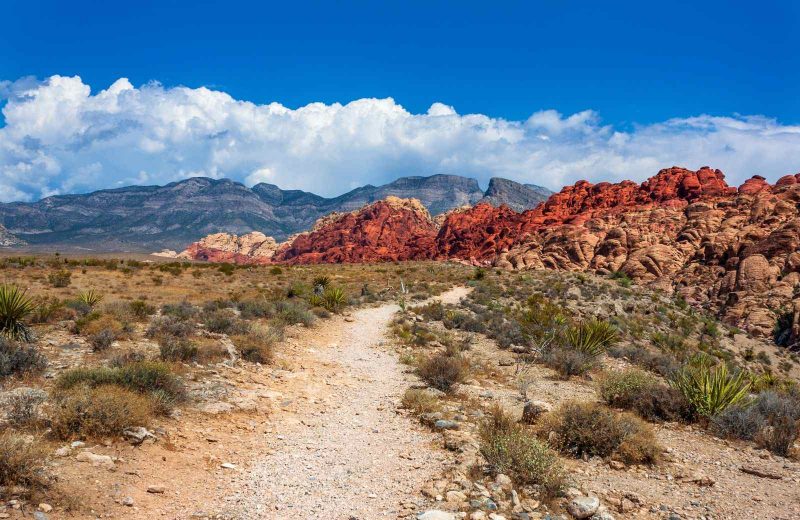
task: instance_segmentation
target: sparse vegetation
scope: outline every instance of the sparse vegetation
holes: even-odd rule
[[[519,483],[538,487],[543,497],[553,497],[559,494],[567,485],[566,473],[555,452],[507,415],[501,408],[495,408],[481,426],[480,433],[480,452],[495,472],[509,475]]]
[[[151,400],[137,392],[112,384],[102,384],[98,386],[77,385],[56,395],[52,417],[52,431],[58,438],[69,439],[76,435],[83,436],[95,436],[120,435],[124,428],[132,426],[147,426],[153,409]]]
[[[448,392],[452,391],[455,385],[462,382],[466,379],[469,372],[469,362],[461,355],[452,356],[444,354],[435,354],[423,362],[419,368],[419,376],[432,387],[444,392]]]
[[[630,464],[651,464],[658,461],[661,449],[648,425],[632,415],[624,413],[618,413],[600,404],[590,403],[568,402],[543,417],[538,427],[541,436],[549,441],[553,447],[564,453],[574,457],[595,456],[616,458]]]
[[[42,370],[47,364],[47,360],[39,351],[35,346],[22,344],[0,337],[0,379],[14,375],[20,376]]]
[[[740,402],[747,397],[750,383],[743,372],[731,373],[724,364],[712,366],[706,361],[699,361],[692,364],[688,364],[676,374],[670,383],[682,393],[697,415],[705,418],[709,418]]]
[[[24,435],[11,431],[0,432],[0,486],[15,486],[38,487],[46,485],[47,481],[45,474],[46,449],[44,445]]]
[[[438,411],[441,405],[437,396],[429,390],[425,389],[409,388],[404,394],[401,403],[403,407],[412,411],[417,414],[429,413]]]
[[[35,310],[35,304],[33,299],[28,296],[25,291],[14,285],[0,285],[0,335],[16,340],[30,341],[32,338],[32,332],[29,326],[25,323],[25,319]]]

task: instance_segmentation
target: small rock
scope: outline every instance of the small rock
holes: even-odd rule
[[[125,497],[122,501],[122,505],[126,506],[127,507],[133,507],[134,505],[134,500],[132,497],[128,496],[129,497]]]
[[[469,516],[470,520],[486,520],[487,518],[486,514],[482,511],[475,511]]]
[[[615,470],[623,470],[625,469],[625,465],[622,461],[611,460],[609,463],[609,467]]]
[[[39,511],[35,511],[33,516],[34,520],[49,520],[49,519],[48,515],[43,512]]]
[[[512,481],[510,477],[501,473],[496,476],[495,482],[501,489],[505,490],[509,490],[513,487]]]
[[[598,509],[600,505],[600,501],[597,497],[585,496],[572,498],[567,507],[567,511],[575,518],[579,520],[585,519],[591,517]]]
[[[147,491],[148,493],[157,494],[161,494],[165,493],[166,489],[165,486],[161,485],[151,485],[147,487]]]
[[[449,502],[459,503],[467,501],[467,496],[462,492],[454,490],[447,492],[445,496],[446,501]]]
[[[226,469],[236,469],[236,465],[232,463],[227,462],[221,464],[221,468]]]
[[[71,443],[71,448],[76,449],[85,447],[86,445],[84,442],[80,441],[75,441]]]
[[[51,512],[53,508],[52,506],[46,503],[40,503],[38,506],[39,509],[44,512],[47,513]]]
[[[144,427],[136,427],[134,428],[128,428],[123,431],[123,437],[127,439],[131,444],[137,446],[142,444],[146,439],[151,438],[155,439],[154,435]]]
[[[436,429],[445,430],[456,430],[459,428],[459,424],[455,421],[448,420],[442,419],[438,419],[440,420],[435,421],[434,426]]]
[[[110,456],[95,454],[89,451],[85,451],[80,453],[76,456],[76,460],[82,462],[89,462],[95,467],[103,467],[107,469],[114,469],[114,464],[113,460]]]
[[[522,422],[526,424],[534,424],[541,415],[550,411],[553,409],[552,405],[543,401],[531,400],[526,402],[523,409]]]
[[[451,513],[438,510],[431,510],[424,512],[417,515],[417,520],[456,520],[456,516]]]
[[[58,449],[54,453],[56,457],[66,457],[70,455],[72,451],[70,447],[69,446],[65,446]]]

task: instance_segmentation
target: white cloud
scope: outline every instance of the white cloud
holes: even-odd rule
[[[663,167],[678,165],[695,168],[705,164],[722,169],[734,185],[757,173],[771,179],[800,170],[800,129],[763,116],[719,117],[704,115],[640,126],[625,132],[601,123],[600,114],[589,110],[566,116],[552,110],[537,111],[524,121],[511,121],[478,114],[459,115],[454,107],[435,102],[424,114],[411,114],[392,99],[360,99],[344,105],[315,103],[293,110],[276,103],[258,105],[206,88],[165,88],[155,82],[135,88],[124,78],[96,94],[78,77],[54,76],[40,83],[30,78],[0,82],[0,100],[5,99],[5,125],[0,130],[0,200],[33,200],[45,195],[144,183],[161,184],[197,175],[230,178],[247,183],[271,182],[285,188],[303,189],[332,196],[356,185],[384,183],[402,175],[453,173],[476,177],[484,184],[493,175],[557,188],[583,178],[593,181],[630,179],[641,181]]]

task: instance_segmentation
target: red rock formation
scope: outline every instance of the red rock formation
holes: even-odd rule
[[[274,261],[294,264],[356,262],[380,262],[431,258],[434,254],[434,239],[436,235],[436,226],[427,210],[416,199],[401,199],[394,197],[388,197],[354,212],[343,214],[318,226],[311,232],[299,235],[292,241],[283,245],[275,255]]]
[[[183,258],[216,262],[224,262],[242,264],[266,264],[271,263],[271,259],[278,246],[274,239],[259,232],[254,232],[240,236],[232,235],[225,233],[218,233],[206,236],[199,241],[192,244],[183,252],[177,255],[177,258]]]

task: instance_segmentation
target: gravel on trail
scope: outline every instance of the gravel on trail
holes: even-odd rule
[[[407,416],[396,412],[403,393],[416,378],[406,373],[394,354],[383,348],[389,324],[398,308],[394,303],[355,311],[348,322],[339,317],[319,328],[305,331],[299,340],[308,345],[309,362],[332,366],[335,373],[327,381],[326,407],[321,411],[309,410],[306,417],[301,409],[296,419],[276,436],[275,451],[252,463],[250,471],[239,479],[242,487],[228,501],[240,519],[351,519],[398,518],[408,503],[423,505],[420,490],[425,483],[441,474],[449,459],[448,453],[435,446],[437,437]],[[458,287],[435,299],[453,303],[468,292],[466,288]]]

